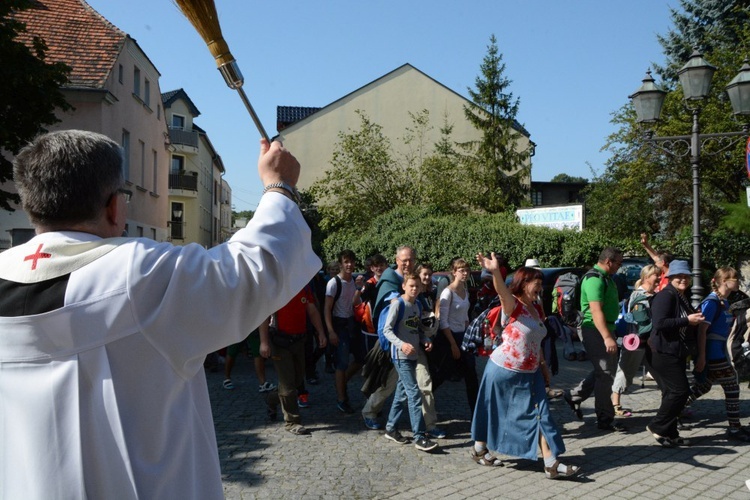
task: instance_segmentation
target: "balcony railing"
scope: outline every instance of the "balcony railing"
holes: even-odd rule
[[[198,148],[199,142],[198,133],[194,131],[187,131],[182,129],[174,128],[170,128],[169,131],[170,142],[175,145],[184,145],[189,146],[194,148]]]
[[[171,237],[174,241],[176,239],[181,240],[185,239],[184,238],[184,223],[176,221],[170,221]]]
[[[197,191],[197,187],[198,179],[197,175],[193,175],[193,173],[188,174],[184,173],[169,173],[169,189],[180,189],[184,190]]]

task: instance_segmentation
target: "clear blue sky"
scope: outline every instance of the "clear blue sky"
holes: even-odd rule
[[[601,171],[608,156],[600,151],[608,134],[612,132],[611,116],[637,88],[651,63],[665,60],[655,35],[666,34],[671,25],[669,7],[679,8],[678,0],[542,0],[398,1],[292,0],[285,5],[254,0],[215,0],[223,33],[244,75],[246,92],[270,136],[276,135],[276,106],[281,105],[322,107],[408,62],[439,82],[465,96],[474,83],[491,35],[495,34],[506,65],[506,76],[512,80],[510,90],[522,100],[518,117],[537,145],[532,174],[534,180],[547,181],[559,172],[591,178],[590,167]],[[170,0],[89,0],[89,4],[115,25],[133,37],[161,73],[160,88],[163,92],[183,87],[202,113],[195,122],[206,131],[224,161],[236,211],[256,208],[262,190],[256,171],[259,135],[236,92],[227,87],[203,41]]]

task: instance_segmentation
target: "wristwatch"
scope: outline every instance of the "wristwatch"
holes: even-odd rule
[[[300,204],[301,200],[299,193],[296,188],[291,186],[284,182],[277,182],[266,185],[263,190],[262,194],[264,194],[270,190],[275,188],[279,188],[283,190],[288,192],[291,198],[295,203]]]

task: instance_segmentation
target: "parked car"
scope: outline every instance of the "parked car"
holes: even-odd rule
[[[543,309],[546,315],[552,314],[552,292],[556,281],[559,276],[568,272],[572,272],[581,278],[587,269],[579,267],[557,267],[555,268],[542,268],[540,269],[543,275],[543,282],[542,301]],[[509,285],[512,281],[514,273],[510,273],[506,279],[506,284]]]
[[[649,264],[653,263],[649,257],[625,257],[621,266],[617,273],[624,275],[628,288],[631,293],[634,289],[635,282],[640,278],[640,273],[643,267]]]

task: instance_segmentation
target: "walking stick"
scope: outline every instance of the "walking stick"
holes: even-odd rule
[[[269,137],[259,119],[242,87],[244,79],[236,62],[229,49],[228,45],[223,37],[215,5],[213,0],[172,0],[194,27],[207,45],[210,52],[215,58],[218,69],[231,89],[236,89],[262,137],[270,142]]]

